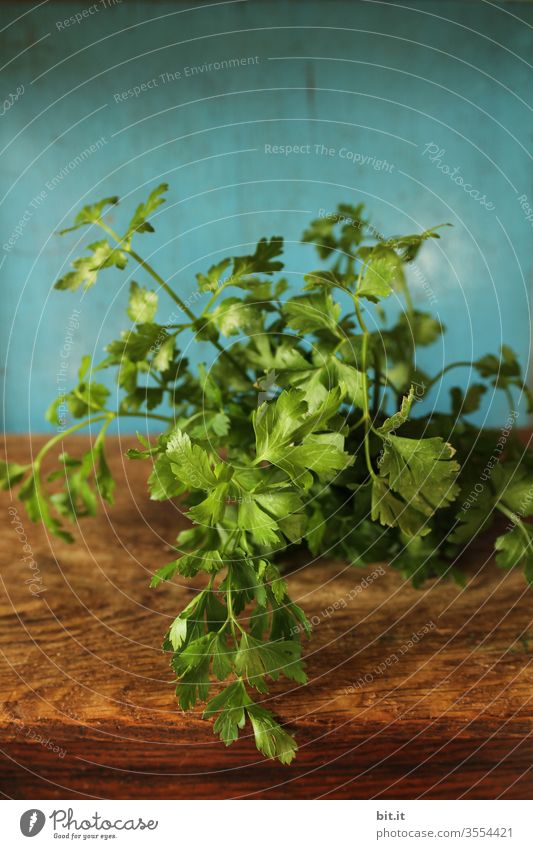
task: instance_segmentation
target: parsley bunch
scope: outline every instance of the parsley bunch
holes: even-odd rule
[[[438,228],[409,236],[384,238],[369,225],[362,206],[340,205],[336,214],[313,221],[302,237],[317,249],[321,267],[303,277],[297,294],[291,294],[281,273],[282,238],[260,239],[253,253],[222,260],[197,277],[197,293],[186,302],[137,251],[138,237],[150,232],[167,186],[162,184],[137,208],[124,233],[116,234],[103,216],[119,200],[113,196],[82,209],[70,230],[86,227],[105,232],[55,285],[56,289],[90,289],[108,267],[133,267],[152,286],[131,282],[128,309],[131,326],[107,346],[107,355],[99,364],[83,357],[77,386],[51,404],[46,417],[61,428],[38,453],[31,465],[2,464],[3,485],[17,486],[30,517],[64,540],[73,541],[64,523],[96,512],[99,497],[112,504],[114,484],[105,456],[106,429],[115,418],[138,415],[161,423],[161,435],[151,441],[138,434],[139,445],[127,452],[132,460],[148,462],[148,489],[153,500],[178,499],[192,525],[177,536],[174,559],[154,572],[151,584],[203,575],[205,586],[172,622],[164,642],[177,682],[177,696],[183,711],[205,701],[204,717],[214,717],[214,731],[229,746],[249,722],[261,753],[289,764],[295,755],[296,741],[261,702],[271,683],[283,677],[305,685],[301,640],[311,632],[305,612],[291,600],[280,561],[292,547],[304,545],[314,556],[326,553],[362,566],[385,559],[418,587],[428,577],[447,575],[464,582],[457,560],[467,543],[503,513],[508,527],[495,539],[496,560],[504,570],[523,564],[527,580],[533,582],[533,530],[523,519],[533,514],[533,457],[511,433],[503,446],[494,433],[481,431],[468,421],[489,386],[504,391],[512,411],[522,398],[531,410],[531,399],[511,348],[470,363],[452,363],[432,377],[418,368],[417,347],[432,345],[445,330],[436,318],[413,307],[405,272],[427,240],[439,238]],[[467,366],[480,378],[466,390],[451,389],[451,411],[416,416],[416,402],[454,368]],[[81,458],[60,452],[55,471],[43,478],[42,459],[71,433],[96,422],[101,426],[94,444]],[[191,369],[178,344],[192,335],[213,345],[214,362]],[[109,388],[98,381],[98,372],[114,368],[122,399],[117,409],[109,409]],[[394,321],[389,320],[380,303],[393,295],[405,305]],[[156,320],[163,293],[176,304],[169,321]],[[77,422],[64,428],[65,409]]]

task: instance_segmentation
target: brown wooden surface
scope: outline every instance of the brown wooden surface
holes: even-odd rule
[[[12,798],[319,798],[531,798],[533,783],[531,628],[531,596],[520,574],[502,574],[487,558],[487,543],[478,546],[469,563],[469,584],[466,590],[436,580],[417,592],[389,571],[361,592],[355,591],[366,572],[331,561],[300,566],[289,578],[293,597],[319,622],[307,647],[309,683],[303,687],[280,682],[268,702],[296,734],[301,748],[291,768],[262,760],[248,738],[227,749],[212,736],[211,723],[201,718],[201,711],[186,716],[176,707],[167,659],[159,650],[163,632],[192,589],[172,583],[149,590],[150,573],[169,560],[169,548],[183,522],[177,507],[150,502],[145,493],[148,464],[122,458],[133,437],[114,441],[110,460],[118,479],[116,505],[93,520],[82,521],[74,547],[48,538],[42,528],[30,524],[20,503],[2,493],[2,613],[0,622],[1,792]],[[30,593],[31,572],[7,510],[16,507],[43,579],[40,597]],[[22,461],[43,442],[38,438],[10,437],[6,450],[9,459]],[[414,633],[434,622],[434,627],[409,649],[401,653]],[[88,443],[83,437],[70,442],[72,454]],[[366,673],[368,684],[349,688]]]

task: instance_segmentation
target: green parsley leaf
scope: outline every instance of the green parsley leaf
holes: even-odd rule
[[[157,208],[165,202],[165,198],[161,196],[168,191],[168,184],[164,183],[153,189],[146,202],[140,204],[137,208],[134,215],[131,220],[127,230],[126,237],[127,240],[135,233],[154,232],[154,228],[147,219]]]
[[[523,566],[526,579],[529,584],[533,584],[533,533],[531,527],[520,522],[511,530],[497,538],[495,542],[496,561],[499,566],[504,569],[510,569],[519,566]]]
[[[113,266],[124,269],[127,263],[127,256],[124,251],[111,247],[108,241],[104,240],[89,245],[88,249],[92,252],[90,256],[76,259],[72,264],[75,270],[66,274],[55,283],[54,288],[59,289],[69,289],[75,291],[81,286],[86,290],[92,287],[96,282],[99,273],[102,269]]]
[[[274,718],[271,712],[255,704],[247,706],[246,710],[252,724],[257,748],[267,757],[277,759],[283,764],[290,764],[295,757],[297,746],[293,737],[284,730]]]
[[[101,219],[105,208],[111,206],[118,204],[119,200],[118,196],[114,196],[103,199],[96,203],[85,206],[76,216],[74,225],[68,228],[59,231],[59,236],[71,232],[80,228],[80,227],[96,223]]]
[[[143,324],[153,322],[157,310],[158,302],[158,297],[157,293],[139,285],[133,280],[130,285],[130,292],[128,314],[132,321]]]

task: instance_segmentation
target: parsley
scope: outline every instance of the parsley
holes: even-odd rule
[[[436,228],[415,235],[385,238],[369,225],[362,206],[339,205],[337,214],[311,222],[302,239],[313,244],[324,266],[304,276],[301,291],[289,295],[282,271],[283,238],[261,239],[252,253],[220,260],[196,278],[197,296],[187,303],[137,251],[137,242],[152,232],[168,187],[162,183],[139,205],[120,236],[109,226],[104,215],[119,202],[114,196],[83,208],[67,232],[83,227],[104,230],[105,239],[89,242],[86,252],[56,284],[56,289],[92,288],[109,269],[134,264],[143,281],[130,284],[127,313],[132,325],[107,346],[107,355],[99,364],[83,357],[76,386],[49,405],[47,420],[63,427],[39,452],[31,465],[0,464],[0,484],[18,488],[29,516],[66,541],[73,539],[65,524],[96,513],[100,499],[112,504],[115,484],[104,453],[107,427],[117,417],[142,416],[160,423],[160,434],[153,442],[138,434],[138,445],[127,452],[130,459],[148,462],[147,485],[152,500],[179,498],[192,525],[177,536],[174,559],[156,570],[150,585],[155,588],[175,578],[201,577],[203,586],[171,623],[163,644],[176,677],[176,695],[183,711],[204,702],[203,715],[227,746],[242,734],[253,734],[259,752],[288,765],[298,749],[294,737],[262,703],[272,684],[282,677],[303,686],[306,682],[301,640],[312,631],[304,611],[291,600],[278,557],[293,544],[305,544],[314,556],[326,551],[360,566],[385,559],[418,587],[428,578],[448,575],[462,585],[466,579],[455,562],[465,543],[503,516],[508,526],[495,539],[496,562],[503,570],[523,566],[527,582],[533,583],[533,526],[524,520],[533,515],[533,459],[511,434],[496,456],[494,437],[475,428],[467,418],[478,409],[488,386],[503,391],[512,411],[523,397],[529,410],[532,401],[514,352],[507,346],[472,363],[449,363],[438,375],[430,376],[415,367],[415,348],[434,344],[446,330],[432,314],[414,309],[407,284],[409,265],[427,240],[441,238]],[[469,365],[479,377],[464,393],[458,386],[450,391],[450,411],[416,415],[421,386],[429,393],[447,371]],[[44,478],[41,461],[69,434],[90,425],[101,427],[92,448],[80,457],[59,453],[55,470]],[[213,362],[192,369],[180,351],[188,334],[213,344]],[[163,297],[169,297],[178,306],[179,323],[158,323],[156,316]],[[97,379],[99,371],[114,369],[121,403],[111,409],[109,389]],[[403,313],[389,325],[380,303],[394,295],[406,304]],[[64,409],[75,422],[64,430]]]

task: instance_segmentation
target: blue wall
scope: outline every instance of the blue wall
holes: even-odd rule
[[[530,349],[530,291],[533,225],[521,196],[533,207],[531,154],[533,135],[532,100],[533,6],[511,2],[500,8],[474,2],[413,2],[413,10],[382,2],[238,2],[201,5],[108,1],[91,3],[3,4],[2,87],[5,96],[23,86],[25,90],[1,118],[1,201],[2,358],[6,365],[5,427],[10,431],[45,430],[42,413],[57,391],[57,373],[72,310],[80,310],[67,365],[74,381],[78,359],[86,352],[100,358],[104,344],[130,323],[123,313],[131,272],[108,271],[86,296],[52,291],[52,284],[85,244],[86,234],[54,235],[82,204],[116,192],[124,199],[112,216],[118,223],[162,179],[171,183],[170,198],[158,220],[157,234],[141,236],[143,249],[186,298],[194,291],[194,272],[266,234],[283,233],[288,238],[287,262],[291,276],[316,264],[310,249],[296,243],[309,218],[341,201],[368,203],[375,226],[384,233],[411,232],[446,220],[454,224],[442,241],[423,251],[414,280],[417,307],[434,309],[449,328],[445,346],[437,345],[422,361],[438,369],[444,358],[470,359],[509,341],[527,366]],[[505,418],[505,402],[488,398],[482,419],[495,426]],[[192,73],[185,69],[239,57],[250,61],[238,67]],[[309,152],[284,156],[265,152],[265,145],[309,145]],[[472,187],[473,197],[441,170],[446,165]],[[98,148],[76,167],[72,161],[92,144]],[[119,97],[123,92],[146,83],[139,96]],[[316,152],[315,145],[335,150],[331,155]],[[85,8],[85,18],[63,23]],[[163,297],[161,316],[173,310]],[[347,151],[358,154],[356,164],[344,155]]]

